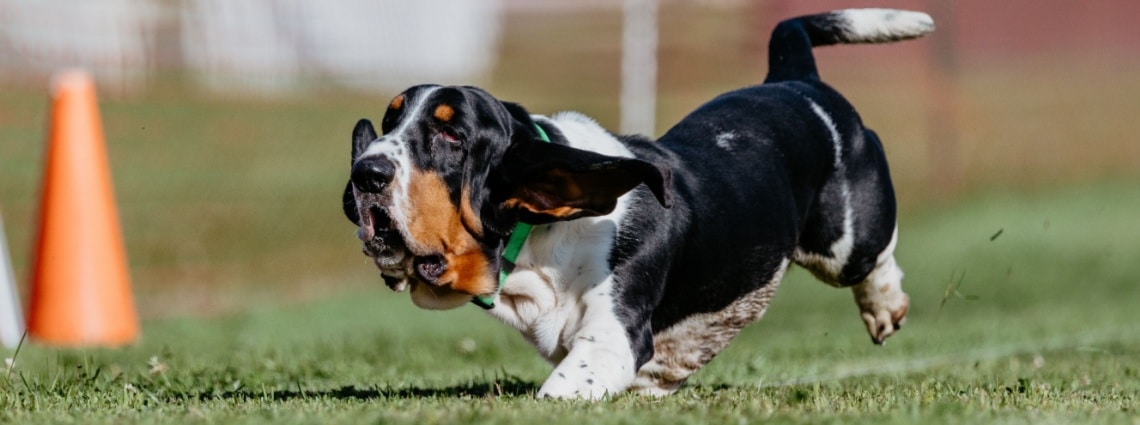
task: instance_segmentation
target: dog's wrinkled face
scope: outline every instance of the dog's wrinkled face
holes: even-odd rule
[[[392,100],[382,121],[379,137],[368,120],[361,120],[354,129],[351,177],[344,194],[344,212],[357,226],[365,254],[373,259],[387,284],[395,290],[410,289],[413,302],[422,308],[443,309],[458,307],[475,297],[495,293],[503,243],[516,222],[542,223],[610,213],[620,195],[645,182],[664,205],[668,203],[667,185],[668,171],[638,160],[606,156],[541,141],[527,112],[518,106],[499,101],[479,88],[425,85],[410,88]]]

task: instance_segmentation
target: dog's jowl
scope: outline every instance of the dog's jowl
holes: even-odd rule
[[[861,318],[876,345],[897,331],[908,310],[908,298],[901,288],[902,273],[893,256],[897,238],[895,199],[881,142],[842,96],[819,79],[811,47],[831,44],[888,42],[919,37],[933,30],[932,19],[923,13],[880,9],[855,9],[789,19],[776,26],[769,45],[769,73],[762,84],[726,93],[697,108],[658,140],[609,133],[588,117],[571,112],[539,117],[474,87],[424,85],[411,87],[391,100],[377,133],[370,122],[362,119],[353,132],[351,177],[344,194],[344,213],[356,224],[363,247],[391,289],[409,292],[416,306],[445,310],[472,302],[521,332],[556,367],[539,391],[539,396],[597,398],[627,390],[662,395],[671,393],[726,346],[743,327],[762,316],[789,265],[799,264],[830,285],[851,288]]]

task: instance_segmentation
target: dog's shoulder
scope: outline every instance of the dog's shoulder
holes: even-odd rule
[[[608,131],[592,118],[582,113],[575,111],[563,111],[554,114],[549,117],[537,116],[531,116],[538,123],[553,126],[562,136],[570,147],[610,156],[632,158],[636,157],[627,147],[618,136]]]

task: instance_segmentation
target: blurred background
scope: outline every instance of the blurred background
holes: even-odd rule
[[[221,314],[360,291],[385,291],[342,213],[339,200],[348,174],[350,132],[357,118],[379,119],[391,96],[417,83],[477,84],[540,115],[568,109],[584,112],[616,132],[621,122],[623,2],[592,0],[405,1],[201,0],[0,0],[0,203],[18,280],[27,284],[47,129],[49,75],[62,68],[81,65],[94,73],[99,85],[101,110],[138,305],[144,318]],[[894,7],[928,11],[939,29],[926,39],[890,45],[821,48],[816,51],[823,78],[846,95],[885,142],[904,221],[918,221],[989,199],[1043,199],[1058,191],[1092,193],[1090,211],[1102,211],[1140,183],[1140,144],[1136,140],[1140,102],[1140,3],[1124,0],[897,1],[659,0],[653,15],[657,28],[652,132],[657,136],[699,104],[724,91],[760,82],[765,74],[768,33],[775,23],[790,16],[846,7]],[[1013,225],[997,217],[994,222],[945,230],[981,241]],[[952,265],[922,277],[931,294],[941,294]],[[1130,240],[1140,237],[1136,229],[1120,228],[1105,233]],[[1111,240],[1093,248],[1112,251]],[[1050,228],[1048,217],[1031,226]],[[1130,267],[1124,279],[1135,281]]]

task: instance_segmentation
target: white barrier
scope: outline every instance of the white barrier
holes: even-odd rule
[[[15,279],[13,274],[3,224],[2,216],[0,216],[0,342],[9,348],[16,348],[24,332],[25,326]]]

